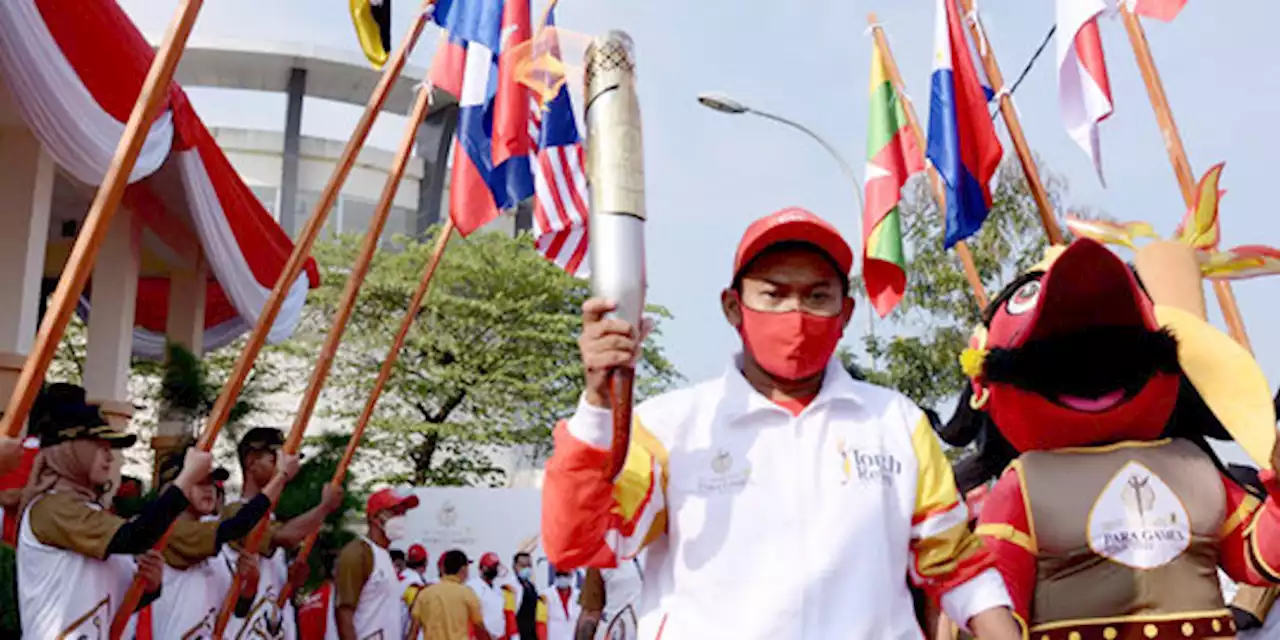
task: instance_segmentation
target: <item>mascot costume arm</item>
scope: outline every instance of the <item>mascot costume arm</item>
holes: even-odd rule
[[[1014,605],[1014,611],[1023,620],[1030,620],[1030,610],[1036,585],[1036,551],[1035,540],[1016,462],[1014,462],[1006,472],[1001,476],[985,499],[976,532],[983,538],[985,545],[994,557],[996,566],[1004,579]]]

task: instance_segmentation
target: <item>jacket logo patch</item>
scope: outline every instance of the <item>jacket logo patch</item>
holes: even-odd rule
[[[894,478],[901,474],[903,467],[901,461],[891,454],[882,452],[870,452],[847,446],[842,437],[837,442],[837,450],[841,458],[842,485],[847,484],[852,480],[856,480],[862,483],[877,481],[887,484],[892,484]]]
[[[706,494],[723,493],[742,490],[749,483],[752,470],[750,463],[737,464],[732,455],[726,449],[719,449],[709,462],[710,474],[701,475],[698,479],[698,491]]]
[[[1095,553],[1132,568],[1151,569],[1162,566],[1177,558],[1187,549],[1191,538],[1189,517],[1184,505],[1170,487],[1156,474],[1140,463],[1131,461],[1125,465],[1105,487],[1096,500],[1090,514],[1087,533],[1090,547]]]

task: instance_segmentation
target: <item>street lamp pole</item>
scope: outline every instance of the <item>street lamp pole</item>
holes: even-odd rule
[[[796,129],[815,141],[834,159],[853,187],[858,210],[859,241],[861,241],[861,230],[863,213],[862,182],[852,167],[842,156],[835,147],[815,132],[800,123],[778,115],[753,108],[739,102],[723,94],[706,92],[698,96],[699,103],[713,110],[729,114],[752,114]]]

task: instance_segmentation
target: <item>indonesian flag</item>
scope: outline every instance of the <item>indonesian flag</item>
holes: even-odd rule
[[[1168,22],[1173,20],[1186,5],[1187,0],[1125,0],[1128,7],[1135,14]]]
[[[1068,133],[1088,154],[1093,163],[1101,181],[1105,184],[1100,156],[1098,124],[1112,113],[1113,107],[1111,91],[1097,20],[1098,15],[1107,7],[1107,0],[1056,0],[1057,50],[1060,110]]]

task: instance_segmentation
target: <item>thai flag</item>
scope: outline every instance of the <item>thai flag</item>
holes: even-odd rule
[[[1089,156],[1101,181],[1105,184],[1100,153],[1099,123],[1109,117],[1113,110],[1112,96],[1097,18],[1107,7],[1107,0],[1058,0],[1056,4],[1059,104],[1064,124],[1071,138],[1084,149]]]
[[[533,195],[533,182],[530,161],[532,141],[528,136],[527,109],[513,109],[512,105],[527,102],[527,89],[515,82],[514,61],[499,56],[529,36],[530,0],[437,0],[433,19],[448,33],[433,63],[429,83],[456,96],[460,105],[451,177],[449,213],[459,233],[466,236],[495,219],[501,210],[513,209],[521,201]]]
[[[989,183],[1000,162],[1003,152],[987,108],[988,90],[984,87],[971,55],[971,47],[954,0],[938,0],[935,30],[935,48],[927,155],[942,177],[946,192],[946,214],[945,247],[949,248],[978,231],[985,219],[992,204]]]
[[[533,215],[533,232],[537,251],[575,277],[584,278],[589,275],[588,246],[588,195],[584,165],[584,150],[572,109],[568,85],[564,83],[552,100],[541,106],[531,99],[533,122],[537,132],[537,152],[533,167],[536,196]],[[545,24],[551,26],[555,23],[549,11]],[[551,55],[559,55],[553,41]]]

